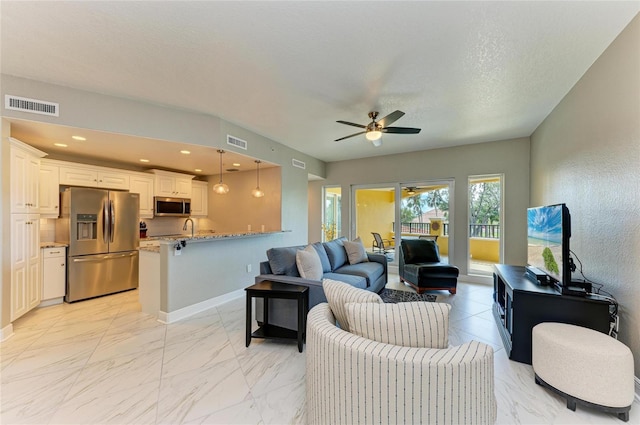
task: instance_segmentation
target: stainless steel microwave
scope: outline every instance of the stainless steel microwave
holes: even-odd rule
[[[178,217],[186,217],[190,216],[190,208],[191,200],[186,198],[155,197],[154,198],[154,216],[163,217],[161,216]]]

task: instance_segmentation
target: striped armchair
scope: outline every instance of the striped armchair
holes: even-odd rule
[[[490,346],[474,341],[457,346],[442,349],[405,347],[378,342],[352,334],[339,328],[328,304],[323,303],[316,306],[308,313],[306,358],[307,422],[311,424],[490,424],[496,421],[496,401],[494,391],[494,375],[493,350]]]

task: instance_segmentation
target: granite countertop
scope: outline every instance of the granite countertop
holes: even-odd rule
[[[290,230],[279,230],[277,231],[255,232],[213,233],[209,232],[196,233],[192,238],[190,235],[176,235],[154,236],[148,237],[144,240],[155,240],[171,242],[172,241],[180,241],[182,240],[194,242],[203,242],[231,238],[252,237],[286,232],[290,232]]]
[[[139,251],[144,251],[156,253],[160,253],[160,247],[158,246],[147,246],[145,247],[141,247],[140,246]]]
[[[40,248],[49,248],[64,247],[68,247],[68,244],[61,243],[55,242],[41,242],[40,244]]]

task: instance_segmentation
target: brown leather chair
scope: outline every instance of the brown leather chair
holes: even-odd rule
[[[457,280],[459,273],[458,268],[449,264],[440,262],[439,249],[435,241],[423,239],[411,239],[413,240],[402,239],[401,244],[399,263],[399,270],[400,280],[409,284],[420,294],[428,290],[447,290],[452,294],[456,294]]]

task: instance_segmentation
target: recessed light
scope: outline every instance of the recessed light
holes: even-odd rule
[[[232,165],[236,167],[238,167],[242,164],[238,163],[233,163]]]
[[[68,145],[61,143],[54,143],[54,146],[61,147],[67,147]]]
[[[185,154],[187,155],[191,153],[190,151],[186,150],[181,150],[180,153]]]
[[[79,141],[86,141],[86,138],[85,137],[79,136],[74,135],[73,137],[72,135],[72,139]]]
[[[139,161],[144,163],[148,163],[150,161],[147,159],[140,159]]]
[[[198,169],[198,168],[193,171],[197,172],[202,172],[202,169]]]

